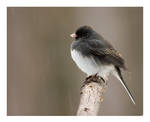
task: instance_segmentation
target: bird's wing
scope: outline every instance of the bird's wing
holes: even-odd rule
[[[102,60],[105,64],[105,62],[108,63],[109,63],[122,68],[125,69],[126,69],[124,60],[119,52],[117,51],[112,47],[108,48],[109,47],[101,47],[100,48],[99,43],[97,43],[96,46],[91,45],[89,46],[90,52],[92,55],[97,56],[98,56],[100,60]]]

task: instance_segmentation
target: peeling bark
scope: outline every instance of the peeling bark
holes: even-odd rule
[[[106,88],[106,83],[103,78],[100,78],[96,73],[96,75],[90,76],[87,78],[86,79],[83,86],[81,88],[81,93],[80,102],[77,113],[78,116],[93,116],[98,115],[98,114],[100,107],[101,102],[102,104],[103,99],[102,97],[104,92]]]

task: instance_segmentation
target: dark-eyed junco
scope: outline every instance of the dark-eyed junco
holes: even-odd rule
[[[105,80],[107,80],[109,75],[112,74],[118,78],[121,83],[124,87],[132,101],[135,105],[135,101],[124,80],[122,76],[120,68],[126,69],[124,60],[118,51],[115,50],[111,44],[107,41],[99,34],[90,27],[88,26],[81,26],[81,27],[77,29],[75,33],[70,35],[76,40],[72,43],[71,48],[71,54],[72,58],[79,68],[89,76],[89,75],[93,75],[97,73],[97,74]]]

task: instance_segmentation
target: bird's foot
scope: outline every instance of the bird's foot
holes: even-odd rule
[[[87,77],[86,78],[81,88],[82,88],[87,84],[91,83],[92,82],[100,83],[101,85],[102,82],[105,83],[105,81],[102,77],[98,76],[98,73],[97,73],[93,75],[91,75]]]

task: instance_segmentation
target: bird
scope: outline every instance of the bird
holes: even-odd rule
[[[115,76],[121,83],[125,89],[131,100],[134,105],[135,103],[135,102],[134,98],[131,93],[126,83],[123,78],[122,73],[121,74],[122,69],[126,70],[125,61],[122,56],[113,46],[91,27],[86,25],[84,26],[80,26],[74,33],[70,35],[74,40],[71,45],[71,56],[73,60],[81,71],[87,74],[88,76],[96,74],[101,77],[105,80],[108,80],[108,76],[111,74]]]

